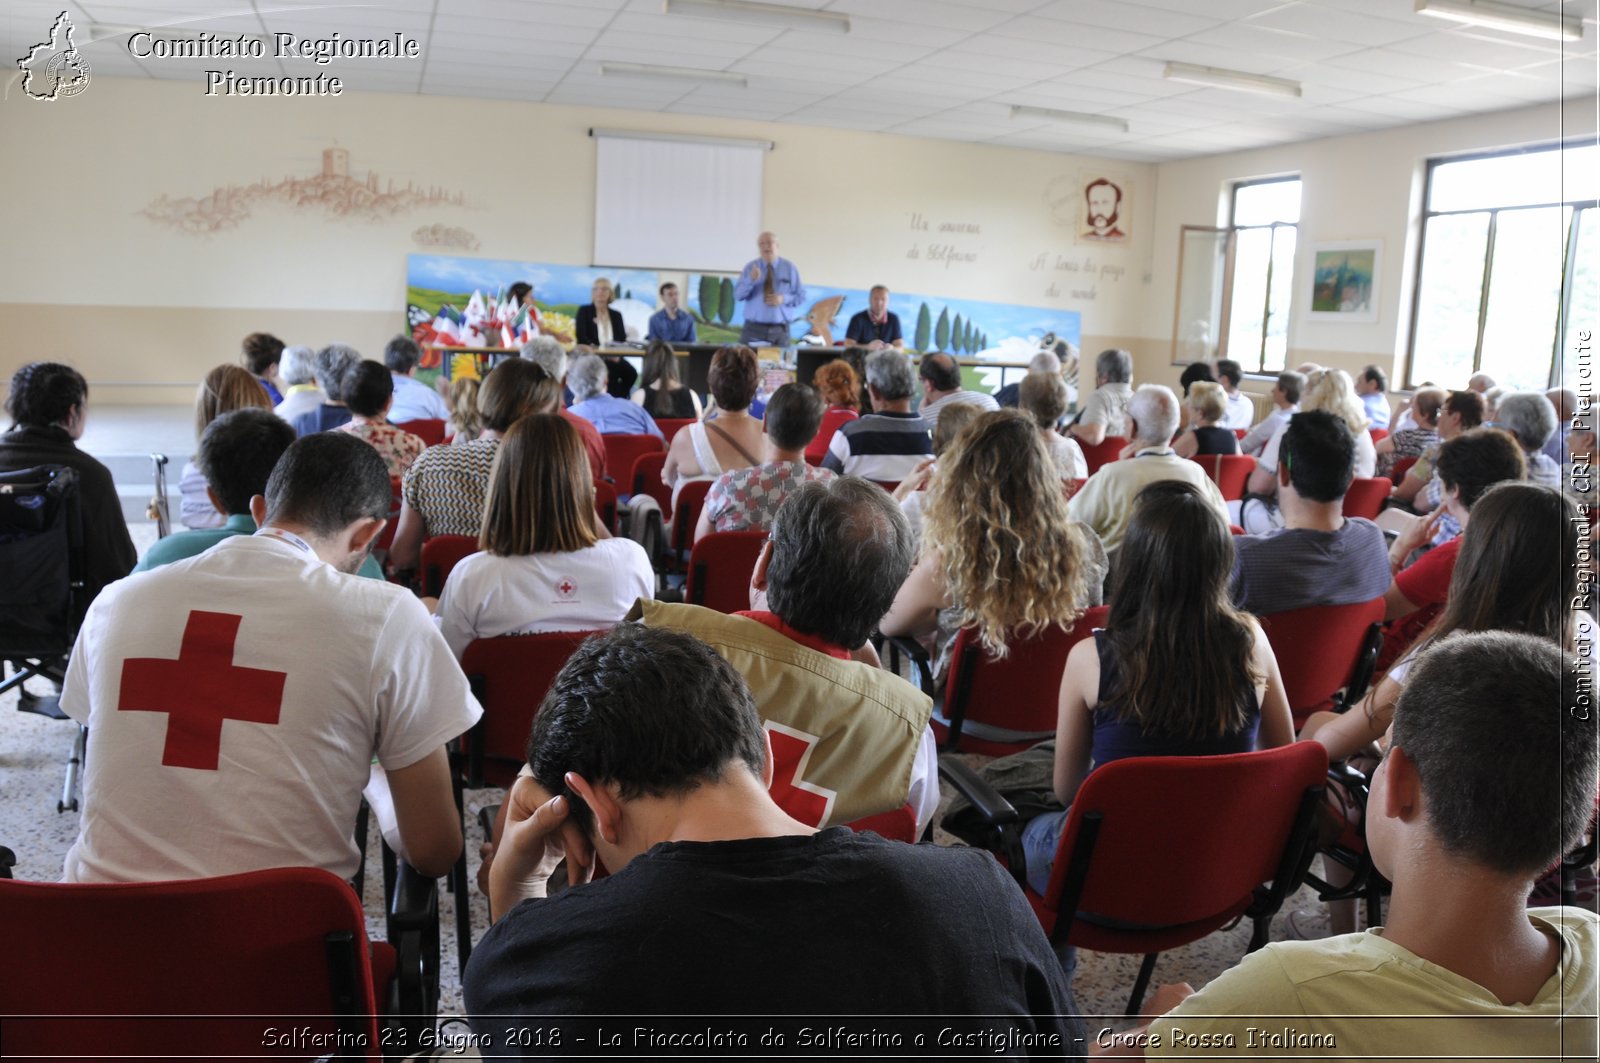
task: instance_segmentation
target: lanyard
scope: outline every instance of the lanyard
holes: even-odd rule
[[[313,550],[309,543],[294,534],[278,528],[269,526],[260,528],[254,532],[254,536],[270,538],[281,541],[309,554],[314,554]]]

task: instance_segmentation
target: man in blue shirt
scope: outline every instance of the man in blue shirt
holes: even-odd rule
[[[898,316],[887,309],[890,295],[889,289],[883,285],[876,285],[869,291],[869,308],[856,313],[850,320],[845,337],[849,343],[875,350],[888,346],[903,348],[901,325]]]
[[[603,359],[592,353],[585,353],[573,359],[568,370],[567,383],[575,398],[569,412],[590,421],[601,434],[651,434],[663,439],[663,433],[648,413],[637,403],[607,394],[609,371]]]
[[[697,325],[692,315],[679,307],[679,290],[673,282],[666,282],[660,286],[659,293],[664,306],[649,318],[645,341],[662,340],[671,343],[685,343],[692,344],[697,342]]]
[[[393,404],[387,416],[390,423],[395,424],[427,419],[450,420],[450,410],[443,398],[432,388],[412,377],[421,359],[421,349],[409,336],[397,335],[385,347],[384,360],[394,382]]]
[[[759,256],[744,268],[735,287],[735,296],[743,306],[743,326],[740,339],[742,344],[787,347],[792,345],[790,324],[806,296],[798,270],[793,263],[777,256],[778,240],[771,231],[760,233],[758,240]]]
[[[1362,401],[1369,415],[1369,427],[1388,430],[1392,414],[1387,395],[1387,378],[1383,370],[1378,365],[1368,365],[1355,381],[1355,391]]]

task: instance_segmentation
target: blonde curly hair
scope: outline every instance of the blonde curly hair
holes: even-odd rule
[[[1068,517],[1065,492],[1041,433],[1031,419],[1015,409],[986,413],[969,424],[940,459],[940,470],[928,492],[924,508],[924,553],[937,551],[949,599],[960,612],[960,625],[976,628],[986,651],[1004,657],[1009,634],[1026,638],[1056,623],[1067,627],[1077,619],[1087,595],[1090,551],[1080,528]]]

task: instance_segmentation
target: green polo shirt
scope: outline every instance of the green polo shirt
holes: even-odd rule
[[[158,540],[135,566],[133,572],[143,572],[198,555],[225,539],[237,535],[252,535],[258,528],[250,514],[235,514],[229,516],[222,527],[210,529],[198,529],[179,532]],[[369,554],[364,560],[358,575],[379,580],[384,578],[381,567]]]

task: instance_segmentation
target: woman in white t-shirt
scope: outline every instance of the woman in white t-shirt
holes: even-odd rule
[[[467,557],[452,570],[436,607],[441,631],[458,659],[474,639],[516,634],[604,629],[620,621],[638,598],[653,596],[654,574],[644,549],[631,539],[610,538],[596,517],[594,490],[587,454],[576,429],[558,414],[534,414],[518,420],[502,438],[492,466],[479,552]]]

